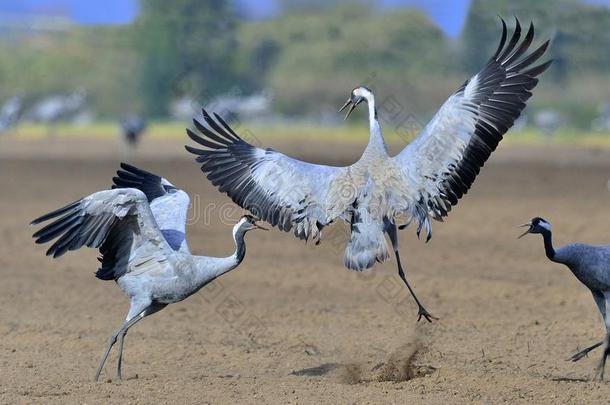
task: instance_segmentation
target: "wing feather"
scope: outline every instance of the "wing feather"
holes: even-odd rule
[[[217,114],[210,115],[206,110],[202,110],[205,124],[194,119],[194,126],[197,132],[187,129],[189,138],[205,149],[186,146],[186,150],[197,156],[196,161],[201,164],[201,169],[210,181],[237,204],[264,220],[284,231],[289,231],[294,228],[295,235],[302,239],[307,239],[311,236],[318,237],[320,229],[336,218],[328,214],[328,202],[329,185],[344,168],[311,164],[294,159],[271,149],[264,150],[253,146],[244,140]]]
[[[167,179],[145,170],[126,163],[120,163],[121,170],[117,170],[117,176],[113,178],[112,189],[121,188],[134,188],[143,192],[146,196],[150,204],[151,210],[158,225],[164,235],[172,235],[173,239],[168,239],[172,248],[189,253],[188,246],[186,242],[186,225],[190,200],[188,196],[185,192],[174,187]],[[176,240],[175,235],[181,235]]]
[[[47,255],[56,258],[68,252],[84,247],[100,249],[102,266],[95,275],[99,278],[106,280],[117,280],[129,270],[127,265],[133,250],[141,247],[146,244],[153,243],[149,248],[162,255],[170,254],[172,250],[165,240],[158,227],[150,209],[146,195],[140,190],[129,188],[101,191],[83,198],[57,210],[33,220],[31,224],[36,225],[50,220],[54,220],[33,234],[36,243],[41,244],[56,240],[47,251]]]
[[[537,76],[547,69],[551,61],[533,66],[548,48],[548,40],[528,54],[534,35],[534,25],[531,24],[521,44],[521,24],[516,20],[515,29],[508,43],[506,23],[502,19],[502,35],[497,50],[482,70],[462,85],[444,104],[415,140],[392,159],[401,167],[404,177],[409,184],[407,188],[412,195],[404,196],[408,201],[417,201],[416,206],[410,208],[412,215],[419,219],[420,225],[425,224],[429,233],[429,216],[441,220],[470,188],[481,168],[525,107],[525,103],[532,95],[531,91],[538,83]]]

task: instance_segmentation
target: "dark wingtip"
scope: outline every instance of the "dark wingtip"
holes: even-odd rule
[[[135,167],[125,162],[121,162],[120,165],[121,168],[127,171],[131,171],[130,169],[136,168]]]
[[[202,114],[205,118],[206,117],[210,118],[210,116],[206,109],[202,107]]]
[[[199,155],[202,150],[192,147],[188,145],[185,145],[185,150],[192,154]]]
[[[535,77],[546,71],[553,61],[553,59],[552,59],[548,61],[530,69],[522,73],[524,74],[533,77]]]
[[[513,17],[515,21],[515,31],[521,32],[521,26],[520,21],[516,15],[517,14],[513,14]]]
[[[48,220],[59,216],[75,208],[83,199],[78,200],[73,202],[65,206],[53,211],[39,217],[31,221],[29,225],[35,225],[39,224]]]
[[[29,223],[30,226],[34,226],[39,224],[43,222],[44,222],[44,215],[33,220]]]
[[[495,60],[500,54],[506,42],[507,36],[507,26],[505,21],[502,17],[498,15],[502,24],[502,33],[500,41],[498,46],[495,52],[491,58],[491,60]]]
[[[201,140],[204,139],[193,131],[188,128],[187,127],[186,132],[188,137],[193,141],[199,144],[201,144]]]

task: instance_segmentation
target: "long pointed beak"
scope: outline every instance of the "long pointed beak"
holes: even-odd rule
[[[261,226],[256,223],[254,223],[253,225],[256,229],[265,230],[263,231],[267,231],[270,229]]]
[[[356,106],[357,105],[352,102],[351,98],[346,101],[346,102],[339,110],[339,112],[341,112],[346,108],[349,106],[350,107],[344,119],[344,120],[348,120],[347,119],[351,113],[352,113]]]
[[[527,223],[519,226],[520,227],[528,227],[528,228],[524,233],[519,236],[518,235],[518,240],[519,239],[526,235],[530,233],[530,231],[529,227],[531,227],[531,223]]]

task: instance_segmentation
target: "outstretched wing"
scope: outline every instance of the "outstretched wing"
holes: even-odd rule
[[[188,195],[183,191],[178,189],[166,179],[147,171],[125,163],[120,163],[121,170],[117,170],[117,176],[113,178],[112,188],[134,188],[143,192],[147,198],[153,215],[164,237],[173,249],[189,253],[186,237],[186,226],[188,210],[190,202]]]
[[[513,36],[506,46],[507,33],[506,24],[502,19],[503,32],[500,43],[495,53],[482,70],[462,85],[444,104],[415,140],[392,159],[400,166],[411,195],[404,197],[417,203],[410,208],[412,215],[420,221],[420,227],[425,226],[430,238],[430,217],[441,220],[468,190],[482,167],[509,128],[519,116],[538,81],[536,77],[547,69],[551,61],[535,65],[535,63],[546,51],[549,41],[545,42],[533,52],[527,53],[534,36],[534,27],[531,23],[523,41],[519,44],[521,29],[518,19]]]
[[[204,109],[202,114],[209,128],[194,119],[194,123],[199,133],[187,129],[188,137],[206,149],[186,147],[187,151],[197,155],[197,162],[201,163],[201,169],[212,183],[225,193],[237,204],[262,219],[284,231],[294,230],[295,235],[302,239],[317,238],[321,228],[335,219],[329,213],[329,202],[330,185],[343,168],[311,164],[294,159],[271,149],[264,150],[253,146],[239,137],[219,115],[215,114],[213,119]]]
[[[159,198],[167,196],[170,189],[175,187],[166,180],[159,176],[126,163],[121,163],[120,166],[122,170],[117,170],[117,176],[113,178],[113,183],[112,188],[135,188],[143,192],[146,196],[149,203],[150,203]]]
[[[161,263],[172,251],[160,232],[150,210],[146,196],[138,189],[126,188],[121,189],[101,191],[72,203],[64,207],[35,219],[31,224],[35,225],[51,220],[52,222],[36,232],[33,236],[39,245],[56,239],[46,254],[55,258],[64,254],[68,251],[76,250],[84,246],[100,249],[102,266],[95,275],[102,280],[116,280],[129,271],[128,265],[133,252],[137,250],[138,261],[147,262],[153,259]]]

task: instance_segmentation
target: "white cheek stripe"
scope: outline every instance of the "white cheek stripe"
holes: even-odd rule
[[[247,219],[243,218],[234,226],[233,231],[233,237],[235,238],[237,231],[246,220]]]
[[[539,223],[539,227],[540,226],[545,229],[549,231],[551,231],[551,225],[549,223],[545,222],[540,221],[542,222]]]

